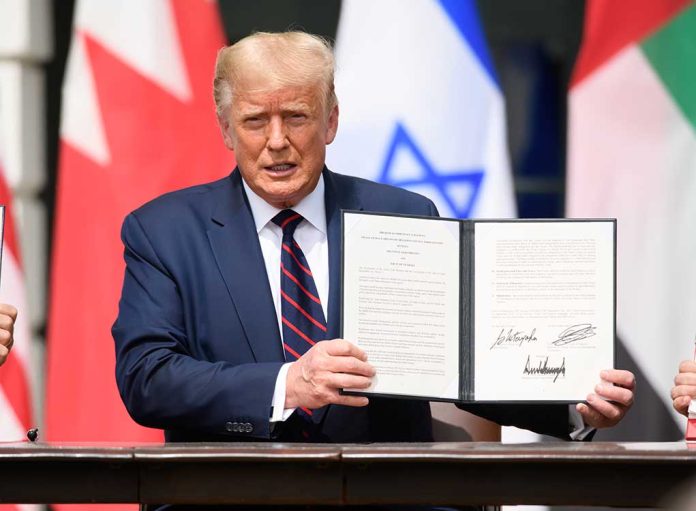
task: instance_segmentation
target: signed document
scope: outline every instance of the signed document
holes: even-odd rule
[[[614,367],[615,311],[615,220],[461,220],[390,215],[344,211],[343,216],[343,257],[342,336],[364,349],[377,372],[370,388],[357,394],[412,397],[433,400],[468,402],[579,402],[592,392],[600,370]]]

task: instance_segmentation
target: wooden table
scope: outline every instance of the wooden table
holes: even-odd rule
[[[516,504],[601,505],[641,507],[655,507],[672,489],[696,476],[696,446],[692,449],[685,443],[558,443],[522,444],[472,443],[328,445],[270,444],[266,443],[102,445],[61,445],[18,443],[0,444],[0,502],[48,503],[55,502],[98,502],[358,505],[363,504],[439,504],[443,505]],[[293,484],[277,484],[292,477]]]

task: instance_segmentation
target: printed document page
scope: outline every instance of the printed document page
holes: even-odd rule
[[[376,367],[376,375],[368,392],[374,393],[454,399],[458,398],[459,342],[460,264],[459,225],[457,221],[349,213],[344,213],[344,237],[343,326],[344,338],[355,343],[367,352],[369,362]]]
[[[600,369],[613,368],[614,325],[614,223],[609,221],[561,221],[557,222],[480,222],[475,224],[475,400],[541,400],[582,401],[599,381]]]

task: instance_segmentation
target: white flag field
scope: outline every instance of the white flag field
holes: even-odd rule
[[[494,74],[473,3],[430,0],[414,2],[395,0],[368,2],[344,0],[336,40],[336,90],[340,107],[339,133],[327,154],[328,166],[333,170],[406,188],[427,196],[435,202],[442,216],[459,217],[509,217],[515,214],[506,140],[503,97]]]

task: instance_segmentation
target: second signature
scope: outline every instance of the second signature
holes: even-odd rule
[[[584,323],[571,326],[567,328],[559,334],[557,339],[552,342],[553,345],[558,346],[562,346],[591,337],[596,335],[596,327],[589,323]]]

